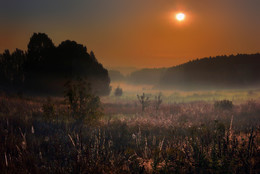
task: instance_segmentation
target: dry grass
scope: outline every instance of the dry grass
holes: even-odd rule
[[[45,119],[42,107],[48,100],[41,98],[22,98],[1,96],[0,101],[0,166],[2,173],[259,173],[260,153],[260,138],[259,134],[260,118],[260,106],[258,102],[251,101],[235,106],[230,111],[215,110],[213,103],[203,102],[195,102],[179,104],[163,104],[157,114],[152,105],[146,109],[145,113],[141,112],[140,106],[136,103],[115,103],[103,105],[105,116],[95,125],[85,125],[79,129],[73,119],[69,118],[66,105],[59,99],[53,99],[55,111],[51,119]]]

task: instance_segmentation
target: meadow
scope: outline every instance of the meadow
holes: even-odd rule
[[[185,103],[197,101],[204,101],[213,103],[218,100],[230,100],[236,104],[240,104],[246,101],[251,100],[260,100],[260,88],[240,89],[230,89],[222,90],[224,89],[214,90],[185,90],[187,91],[179,90],[173,90],[157,89],[152,85],[135,85],[124,82],[111,82],[112,89],[119,87],[123,89],[123,95],[119,98],[114,96],[113,89],[110,96],[102,98],[103,102],[108,103],[122,103],[126,102],[129,103],[134,102],[138,99],[135,97],[139,94],[145,93],[147,95],[153,100],[154,96],[155,96],[161,93],[162,94],[164,103]]]
[[[187,92],[175,91],[162,91],[162,103],[156,108],[155,96],[159,95],[159,91],[146,87],[129,88],[130,90],[125,90],[121,97],[110,96],[101,98],[101,112],[97,119],[80,123],[73,116],[68,105],[62,97],[53,98],[20,96],[1,94],[0,101],[0,163],[1,173],[260,173],[260,138],[259,134],[260,128],[260,103],[258,90],[244,91],[239,90],[229,91],[191,91]],[[149,101],[143,111],[136,95],[143,93],[137,91],[142,91],[149,97]],[[120,84],[123,89],[128,88]]]
[[[2,0],[0,7],[0,91],[0,174],[176,174],[260,174],[260,19],[260,0],[238,0],[234,1],[220,0],[160,0],[98,0],[58,1],[48,0],[40,1]]]

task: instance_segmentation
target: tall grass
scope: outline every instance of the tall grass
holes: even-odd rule
[[[68,114],[66,105],[62,101],[54,99],[50,101],[45,99],[1,97],[0,108],[0,163],[1,173],[260,173],[260,139],[259,134],[260,116],[260,106],[258,102],[252,101],[234,106],[228,110],[215,109],[214,104],[205,102],[196,102],[180,104],[162,104],[157,114],[153,107],[148,108],[143,115],[138,105],[130,105],[123,110],[119,109],[120,103],[108,106],[104,104],[105,116],[94,124],[86,124],[80,129],[75,128],[74,121]],[[121,116],[115,116],[120,110]],[[131,116],[127,115],[129,110]]]

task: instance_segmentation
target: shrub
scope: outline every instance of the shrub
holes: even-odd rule
[[[68,103],[69,107],[70,115],[78,122],[88,122],[88,123],[98,119],[102,114],[101,109],[101,104],[100,99],[99,97],[94,95],[91,90],[90,83],[87,83],[86,81],[80,78],[74,81],[68,81],[65,85],[66,90],[65,91],[65,102]]]
[[[232,101],[226,100],[222,100],[220,101],[216,101],[214,104],[214,108],[218,110],[232,110],[233,106],[233,105]]]
[[[147,96],[144,92],[143,95],[139,96],[138,94],[137,96],[138,100],[142,106],[142,112],[144,112],[145,108],[147,108],[148,107],[150,103],[149,98],[150,100],[149,96]]]
[[[118,97],[122,96],[123,92],[122,88],[121,88],[118,86],[115,90],[114,95]]]
[[[158,113],[160,106],[161,105],[163,100],[162,99],[162,95],[160,92],[157,97],[156,95],[155,98],[154,104],[155,108],[157,114]]]

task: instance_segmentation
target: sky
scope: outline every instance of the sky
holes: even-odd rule
[[[106,67],[130,67],[145,68],[168,67],[180,64],[193,59],[228,54],[226,55],[241,53],[255,53],[260,52],[260,0],[73,0],[0,0],[0,53],[7,49],[13,50],[16,48],[26,50],[30,38],[34,32],[42,32],[47,34],[57,46],[64,40],[73,40],[86,46],[89,52],[93,50],[98,60]],[[175,19],[175,14],[182,11],[186,16],[185,21],[179,22]]]

